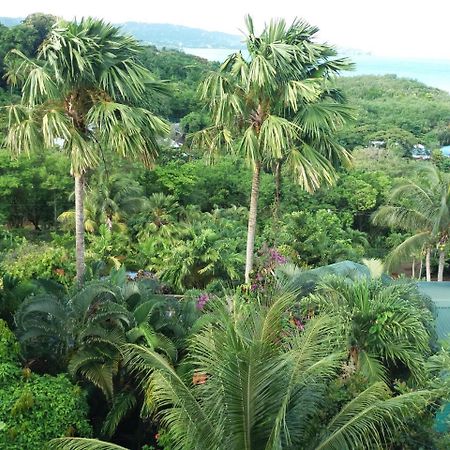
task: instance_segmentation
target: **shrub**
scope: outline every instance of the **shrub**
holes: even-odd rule
[[[39,245],[30,243],[24,243],[15,249],[8,252],[0,264],[0,270],[20,280],[26,280],[36,278],[54,279],[65,284],[69,283],[73,280],[75,273],[74,259],[67,249],[60,246],[41,243]]]
[[[77,386],[72,384],[66,375],[60,375],[54,377],[47,375],[41,376],[33,373],[28,369],[21,369],[18,363],[19,355],[18,345],[13,333],[9,330],[4,322],[0,320],[0,449],[21,450],[44,449],[49,439],[64,436],[91,436],[91,427],[87,419],[88,409],[85,393]]]

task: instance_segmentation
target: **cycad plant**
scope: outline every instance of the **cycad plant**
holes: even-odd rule
[[[340,374],[345,355],[343,337],[337,317],[325,315],[313,318],[301,329],[286,324],[289,310],[297,297],[294,292],[281,287],[271,295],[250,302],[238,294],[223,301],[209,301],[207,307],[216,320],[206,325],[191,338],[185,363],[177,370],[161,355],[150,349],[137,345],[127,345],[124,351],[128,368],[140,378],[145,400],[143,413],[159,419],[161,424],[167,431],[174,449],[224,450],[325,449],[339,450],[385,448],[394,430],[401,429],[406,417],[417,413],[428,404],[433,395],[430,391],[415,391],[394,397],[386,384],[377,382],[362,390],[334,416],[327,415],[326,406],[327,388]],[[77,439],[53,440],[52,449],[114,449],[110,444]]]
[[[60,148],[69,154],[71,161],[71,171],[75,179],[76,243],[77,281],[82,284],[85,270],[84,257],[84,227],[83,210],[84,184],[86,171],[97,166],[105,149],[109,149],[124,157],[139,158],[148,166],[152,166],[158,151],[158,137],[168,132],[168,126],[148,110],[137,106],[143,94],[149,90],[160,93],[165,90],[138,61],[142,48],[133,38],[123,35],[119,29],[100,20],[89,18],[76,22],[57,22],[40,48],[37,59],[33,61],[17,50],[10,52],[7,77],[9,83],[22,88],[22,102],[9,107],[9,130],[5,145],[14,153],[29,152],[42,148]]]
[[[300,185],[307,190],[314,190],[323,182],[331,183],[335,177],[332,160],[348,160],[348,155],[342,147],[333,144],[325,135],[321,139],[323,126],[336,123],[341,115],[338,104],[329,108],[317,106],[313,109],[303,107],[319,100],[324,91],[323,85],[325,74],[343,67],[347,64],[346,60],[333,59],[335,52],[329,47],[314,43],[313,38],[318,29],[300,21],[295,21],[290,27],[282,20],[274,21],[267,25],[260,35],[256,35],[251,17],[247,17],[248,34],[246,38],[248,57],[239,52],[230,55],[217,72],[211,73],[204,82],[201,89],[201,96],[211,112],[213,125],[199,133],[194,141],[207,150],[212,157],[219,150],[236,151],[246,158],[253,169],[248,225],[245,272],[245,280],[248,284],[253,266],[254,247],[260,178],[262,167],[287,159],[289,168]],[[304,139],[305,134],[315,137],[313,141]]]
[[[138,343],[164,353],[170,361],[175,362],[177,358],[178,348],[182,347],[184,339],[198,315],[194,305],[186,302],[180,302],[171,297],[158,294],[159,285],[154,281],[128,282],[123,268],[100,281],[91,281],[71,296],[58,291],[48,292],[31,296],[21,304],[15,316],[18,329],[18,336],[27,357],[31,360],[50,360],[53,369],[68,370],[71,376],[84,378],[100,389],[110,402],[114,399],[122,360],[121,347],[126,343]]]
[[[347,363],[350,371],[358,371],[371,382],[398,378],[420,384],[424,379],[426,358],[431,354],[430,342],[433,331],[430,327],[433,322],[432,312],[415,285],[403,282],[386,284],[380,279],[361,278],[352,281],[345,277],[329,276],[319,282],[314,293],[301,300],[304,315],[323,313],[334,315],[343,329],[343,333],[347,338]]]

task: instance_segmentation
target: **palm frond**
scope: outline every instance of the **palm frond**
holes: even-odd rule
[[[124,447],[112,443],[100,441],[96,439],[80,438],[74,438],[61,438],[53,439],[47,444],[49,449],[54,450],[129,450]]]
[[[402,429],[406,418],[417,413],[425,408],[432,398],[432,394],[428,391],[418,391],[390,398],[390,391],[384,383],[375,383],[360,394],[343,408],[332,420],[328,425],[326,430],[318,440],[314,448],[318,450],[350,450],[356,448],[382,448],[395,430]]]

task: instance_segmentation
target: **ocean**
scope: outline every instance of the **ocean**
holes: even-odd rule
[[[353,75],[377,75],[394,74],[400,77],[414,79],[424,83],[429,86],[434,87],[450,92],[450,60],[392,58],[367,55],[353,55],[348,56],[356,65],[356,70],[350,73]],[[194,48],[186,48],[182,49],[187,53],[193,54],[209,60],[222,62],[234,50],[230,49]]]

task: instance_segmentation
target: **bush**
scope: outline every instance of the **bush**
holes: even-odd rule
[[[13,334],[7,327],[4,321],[0,321],[0,449],[21,450],[44,449],[49,439],[64,436],[90,436],[92,431],[87,419],[88,407],[85,394],[79,387],[72,384],[66,375],[61,375],[54,377],[47,375],[41,376],[33,373],[28,369],[21,369],[18,364],[19,354],[18,344]]]
[[[65,284],[71,283],[75,276],[75,264],[74,257],[70,254],[68,250],[60,246],[43,243],[35,244],[25,242],[18,247],[8,252],[0,264],[0,271],[1,271],[19,280],[27,280],[37,278],[52,279]]]

